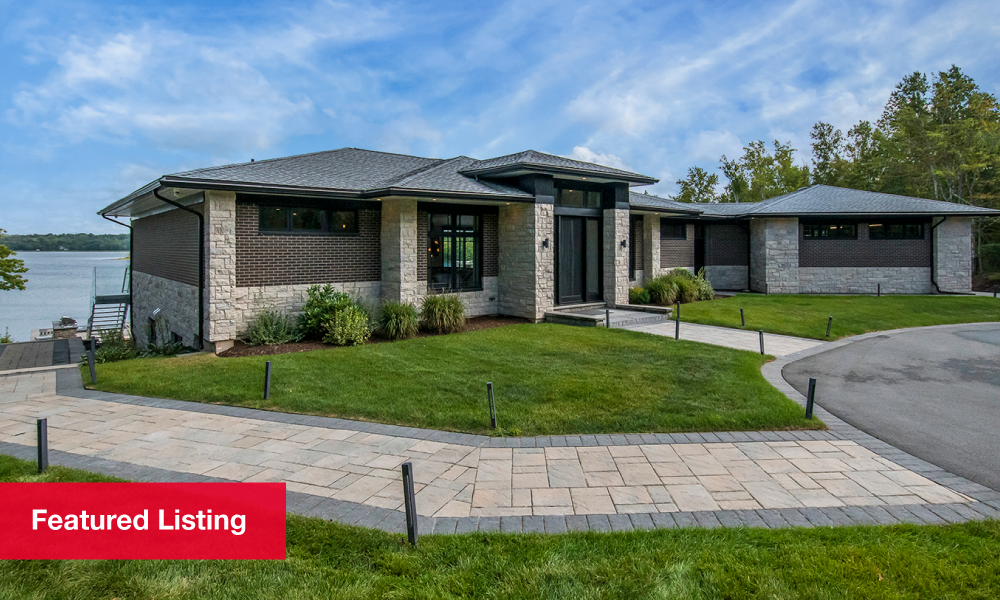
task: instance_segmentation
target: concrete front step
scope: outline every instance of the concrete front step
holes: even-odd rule
[[[545,322],[550,323],[589,327],[606,327],[608,318],[610,316],[610,327],[616,328],[659,323],[669,320],[669,313],[614,309],[593,308],[573,311],[555,311],[545,313]]]

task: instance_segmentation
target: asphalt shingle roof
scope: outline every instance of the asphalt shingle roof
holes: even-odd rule
[[[807,215],[886,215],[899,214],[988,216],[1000,215],[1000,211],[955,203],[823,185],[815,185],[757,203],[727,203],[702,205],[706,216],[725,216],[746,215],[750,216]]]
[[[585,172],[612,177],[619,177],[629,180],[637,179],[655,181],[655,179],[636,173],[591,163],[584,162],[531,150],[484,160],[477,160],[463,169],[463,173],[470,174],[483,173],[497,170],[506,167],[516,167],[520,166],[533,167],[544,167]]]
[[[682,203],[645,193],[630,192],[629,202],[631,207],[670,211],[675,212],[682,212],[692,214],[700,214],[703,210],[703,204]]]

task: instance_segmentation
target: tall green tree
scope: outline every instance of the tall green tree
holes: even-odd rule
[[[24,290],[27,280],[21,276],[29,270],[24,265],[23,261],[19,259],[13,258],[16,254],[4,245],[0,244],[0,290],[14,290],[12,289]],[[0,228],[0,239],[6,231]]]
[[[680,189],[679,194],[669,197],[675,201],[689,203],[719,202],[721,198],[717,191],[719,180],[718,174],[709,174],[706,170],[699,167],[693,167],[688,170],[686,178],[676,182]]]
[[[775,140],[773,153],[768,151],[763,141],[758,140],[752,142],[745,147],[743,157],[730,161],[724,154],[720,160],[722,164],[721,169],[729,181],[725,189],[732,202],[756,202],[791,192],[810,184],[810,172],[808,166],[795,164],[794,156],[795,150],[790,143],[783,144]]]

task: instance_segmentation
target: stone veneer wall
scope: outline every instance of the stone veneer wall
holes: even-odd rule
[[[628,243],[630,230],[629,213],[628,209],[609,209],[603,211],[604,235],[603,243],[604,249],[604,296],[607,306],[612,308],[618,304],[627,304],[629,284]],[[624,248],[620,243],[623,239],[626,243]]]
[[[935,280],[941,292],[971,292],[972,262],[972,219],[965,217],[950,217],[940,224],[933,232],[934,256],[934,270]]]
[[[544,317],[544,313],[552,308],[554,301],[554,207],[550,204],[513,204],[500,207],[499,218],[498,285],[498,313],[523,317],[538,321]],[[549,238],[549,248],[543,248],[543,241]]]
[[[647,214],[643,216],[643,281],[657,277],[661,271],[660,267],[661,263],[660,230],[660,216]]]
[[[205,252],[207,264],[206,283],[205,336],[206,345],[213,344],[218,352],[230,347],[237,334],[238,323],[234,297],[236,290],[236,193],[227,191],[205,191],[205,223],[207,235]]]
[[[736,265],[705,265],[706,278],[716,290],[743,290],[748,289],[748,267]]]
[[[307,298],[307,290],[312,284],[296,284],[294,285],[257,286],[235,288],[232,301],[234,328],[239,336],[244,334],[250,322],[263,310],[275,309],[283,313],[298,316]],[[334,290],[347,293],[353,297],[360,300],[372,308],[376,308],[380,302],[381,283],[377,281],[365,282],[331,283]]]
[[[799,231],[798,218],[751,219],[751,268],[753,279],[751,283],[753,291],[783,294],[794,294],[799,292],[798,271],[799,249],[798,251]]]
[[[417,266],[418,241],[417,230],[417,200],[401,198],[383,199],[382,216],[381,239],[382,258],[381,269],[382,282],[381,293],[383,300],[407,302],[416,302],[417,298],[422,290],[418,281]]]
[[[132,277],[133,303],[131,307],[135,329],[131,334],[138,344],[145,345],[149,341],[146,329],[150,318],[154,318],[153,312],[159,308],[160,312],[155,318],[159,322],[159,326],[179,335],[186,346],[198,348],[198,285],[191,285],[133,270]]]
[[[798,267],[798,285],[799,293],[825,294],[876,294],[881,283],[881,292],[885,294],[933,294],[929,267]]]

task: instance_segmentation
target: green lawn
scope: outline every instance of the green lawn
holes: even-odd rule
[[[769,385],[759,372],[765,358],[757,354],[628,331],[526,324],[458,334],[273,356],[272,399],[262,401],[265,357],[221,358],[205,354],[163,359],[143,359],[98,365],[98,389],[139,395],[200,401],[476,433],[491,433],[485,385],[493,381],[500,427],[509,435],[531,435],[820,428],[822,423],[804,420],[804,410]]]
[[[1000,596],[1000,521],[947,526],[856,527],[772,530],[746,529],[694,529],[615,533],[430,535],[421,537],[417,550],[400,543],[402,536],[288,515],[286,561],[0,561],[0,598],[7,599],[256,599],[383,598],[406,599],[488,598],[729,599],[737,600],[761,598],[821,600],[994,599]],[[0,456],[0,481],[77,480],[112,480],[78,471],[54,468],[51,476],[33,476],[35,464]]]
[[[739,294],[734,297],[682,305],[681,310],[681,321],[740,328],[740,308],[745,309],[746,329],[817,339],[834,339],[871,332],[910,327],[977,322],[1000,321],[1000,300],[988,297],[950,296],[835,296]],[[830,338],[825,335],[829,316],[834,316]]]

